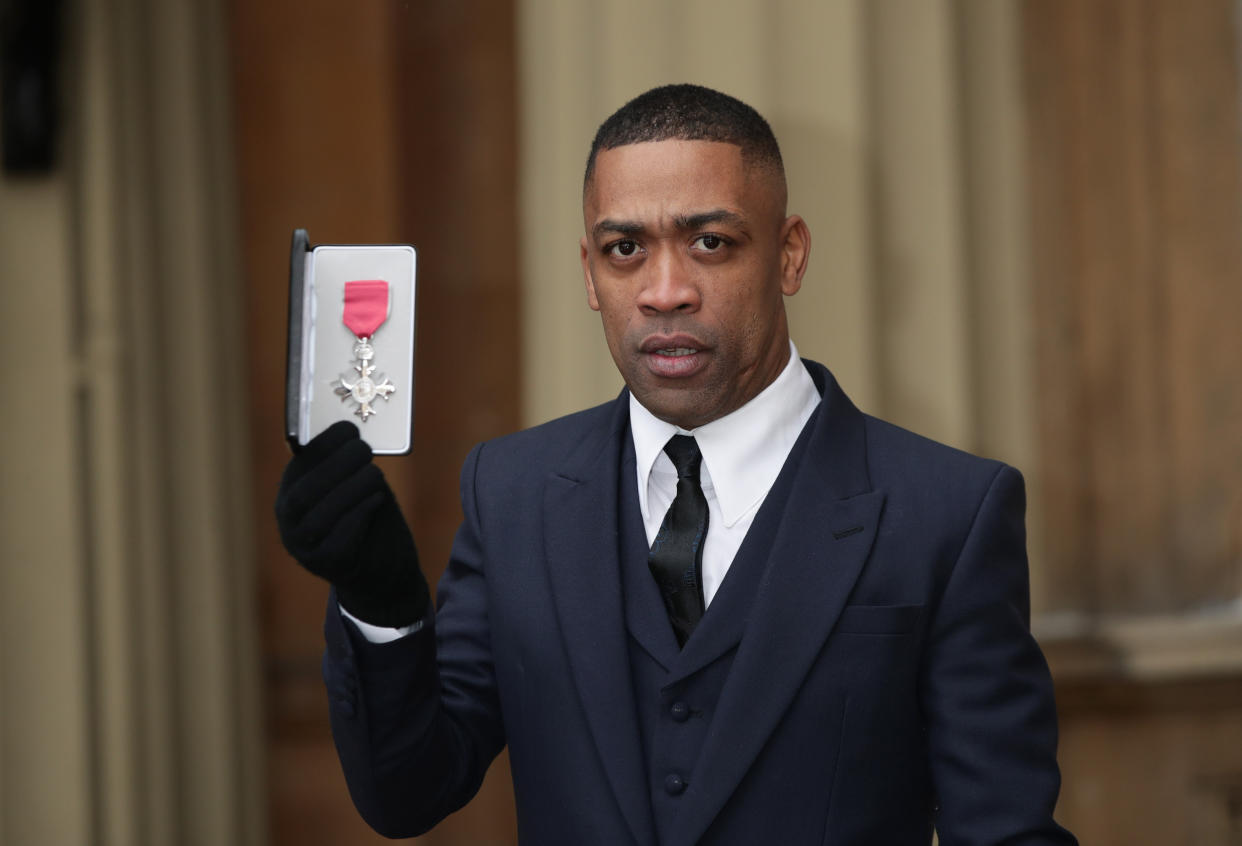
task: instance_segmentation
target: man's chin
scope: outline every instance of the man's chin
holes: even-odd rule
[[[634,392],[637,399],[650,413],[659,419],[687,430],[703,425],[711,419],[710,412],[705,406],[699,393],[686,388],[666,388],[654,390],[647,390],[642,393]]]

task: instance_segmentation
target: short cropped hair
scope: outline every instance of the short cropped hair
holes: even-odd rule
[[[669,140],[698,140],[731,143],[741,148],[743,159],[748,164],[770,167],[783,177],[783,164],[778,144],[768,123],[754,108],[733,97],[707,87],[690,84],[674,84],[654,88],[632,99],[604,121],[596,133],[588,156],[584,178],[584,186],[590,183],[599,151],[636,143]]]

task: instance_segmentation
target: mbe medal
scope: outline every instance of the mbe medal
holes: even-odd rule
[[[345,282],[343,322],[356,337],[353,351],[355,376],[343,375],[333,383],[335,393],[341,397],[342,402],[352,400],[356,405],[354,413],[364,422],[376,412],[371,404],[378,396],[387,401],[396,388],[386,377],[372,378],[376,366],[372,363],[375,355],[371,340],[374,334],[388,317],[389,301],[388,281],[380,280],[357,280]]]

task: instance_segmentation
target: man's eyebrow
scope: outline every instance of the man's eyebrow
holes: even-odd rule
[[[605,219],[596,223],[592,228],[592,234],[597,237],[601,234],[606,232],[615,233],[626,235],[637,235],[642,233],[646,229],[643,225],[639,223],[631,221],[622,221],[609,219]]]
[[[675,227],[682,230],[695,230],[711,224],[722,223],[744,228],[745,219],[741,214],[724,209],[717,209],[688,215],[679,215],[674,218]]]
[[[697,213],[676,215],[673,219],[674,226],[681,231],[693,231],[712,224],[723,223],[741,228],[745,227],[745,218],[740,214],[724,209],[716,209]],[[643,224],[633,221],[605,219],[592,226],[592,235],[597,237],[606,232],[632,236],[641,234],[647,230]]]

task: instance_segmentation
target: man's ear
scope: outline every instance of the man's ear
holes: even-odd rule
[[[585,235],[580,242],[580,257],[585,281],[588,305],[592,310],[599,311],[600,307],[595,288],[589,260],[589,248]]]
[[[809,230],[804,220],[799,215],[792,215],[787,218],[782,226],[781,235],[781,287],[783,295],[792,296],[800,289],[803,276],[808,265],[811,242]]]

